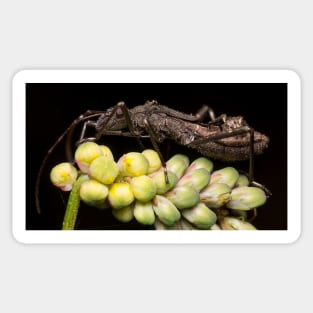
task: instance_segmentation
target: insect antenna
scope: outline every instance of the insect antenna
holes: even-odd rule
[[[35,197],[36,209],[39,215],[41,212],[39,196],[39,192],[41,180],[43,173],[43,171],[51,154],[62,141],[66,135],[70,134],[70,138],[71,137],[74,130],[77,125],[83,121],[88,120],[94,117],[97,117],[104,113],[101,111],[87,111],[72,122],[70,125],[61,135],[50,148],[44,158],[40,166],[37,176],[35,186]]]

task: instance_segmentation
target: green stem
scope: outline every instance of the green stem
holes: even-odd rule
[[[87,180],[88,180],[88,175],[83,175],[78,178],[78,179],[73,186],[71,193],[70,193],[63,222],[62,229],[63,230],[74,230],[75,225],[78,213],[80,203],[80,199],[79,190],[81,183]]]

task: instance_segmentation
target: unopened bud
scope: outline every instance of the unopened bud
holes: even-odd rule
[[[234,188],[231,193],[231,199],[226,205],[227,208],[239,210],[250,210],[254,208],[258,207],[262,205],[266,202],[266,196],[265,192],[261,189],[257,187],[252,187],[242,186],[240,187]]]
[[[149,149],[147,149],[142,152],[142,153],[148,161],[149,163],[149,165],[147,173],[150,174],[160,169],[162,164],[160,158],[158,154],[155,150]]]
[[[136,177],[137,176],[146,175],[148,171],[149,166],[149,162],[148,161],[144,155],[138,152],[131,152],[122,156],[118,161],[118,165],[120,172],[121,175],[124,176]]]
[[[156,194],[162,195],[175,186],[178,180],[177,176],[172,172],[167,170],[168,182],[166,182],[166,179],[164,170],[160,170],[156,172],[149,175],[149,176],[153,181],[156,187]]]
[[[145,202],[149,201],[155,196],[157,188],[153,180],[149,177],[145,175],[140,176],[131,178],[130,185],[134,195],[137,200]]]
[[[201,190],[206,186],[207,186],[210,180],[210,175],[208,171],[203,168],[199,168],[184,174],[178,182],[176,186],[190,186],[194,188],[199,192]]]
[[[166,162],[166,166],[168,170],[169,171],[173,172],[178,178],[179,179],[184,173],[188,167],[190,162],[188,157],[184,155],[180,154],[177,154],[172,157]]]
[[[82,201],[91,206],[97,206],[101,207],[105,202],[106,199],[108,195],[108,190],[107,186],[104,185],[95,180],[88,180],[86,181],[85,181],[81,184],[79,192],[80,192],[80,197]]]
[[[111,159],[106,156],[101,156],[92,161],[90,165],[89,170],[90,176],[100,182],[104,184],[112,184],[117,176],[119,172],[119,170],[117,164]]]
[[[226,184],[231,188],[233,188],[235,185],[239,177],[239,173],[238,172],[235,168],[231,167],[225,167],[225,168],[215,171],[211,174],[211,177],[210,184],[217,183],[222,183]]]
[[[134,212],[134,203],[132,203],[132,204],[123,208],[117,210],[115,209],[112,210],[112,215],[119,221],[125,223],[129,222],[133,219],[134,215],[133,210]]]
[[[92,163],[92,161],[102,155],[102,153],[101,149],[97,143],[93,142],[86,142],[79,145],[75,152],[75,160],[78,166],[83,173],[88,173],[90,164]]]
[[[52,183],[59,188],[64,191],[69,191],[71,190],[73,185],[76,181],[77,177],[78,174],[76,168],[70,163],[66,162],[58,164],[54,167],[53,168],[50,173],[50,178]]]
[[[204,229],[209,229],[216,223],[217,219],[217,217],[215,213],[211,210],[204,204],[200,202],[195,207],[188,209],[182,210],[182,214],[186,220],[187,219],[190,223],[194,224],[197,228]]]
[[[152,202],[143,202],[136,200],[134,208],[134,216],[137,221],[141,224],[146,225],[153,225],[155,221],[155,215],[153,209]]]
[[[213,162],[210,160],[204,157],[199,157],[199,158],[193,161],[190,165],[186,171],[186,174],[196,169],[202,168],[206,169],[209,173],[211,173],[213,169]]]
[[[193,187],[183,186],[178,186],[173,189],[169,191],[165,194],[165,197],[171,201],[177,208],[182,210],[185,209],[190,208],[194,206],[199,202],[200,198],[199,199],[199,194]]]
[[[135,199],[133,193],[129,184],[121,182],[122,183],[114,183],[110,186],[108,198],[111,205],[113,209],[120,209],[124,207],[129,206],[134,200]]]
[[[226,204],[230,199],[231,191],[230,187],[228,185],[221,183],[212,183],[214,184],[210,184],[206,187],[200,192],[200,201],[204,202],[209,208],[219,208]]]
[[[180,219],[181,216],[180,213],[173,203],[164,197],[159,195],[156,195],[153,200],[153,209],[155,213],[158,217],[161,222],[168,226],[173,224]]]

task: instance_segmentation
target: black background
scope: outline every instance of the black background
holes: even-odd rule
[[[194,113],[204,104],[210,105],[215,111],[217,115],[224,113],[231,116],[242,115],[252,127],[270,137],[270,145],[264,154],[255,158],[255,180],[265,185],[272,193],[266,204],[259,209],[254,225],[261,230],[287,230],[287,84],[104,84],[26,84],[26,229],[60,229],[65,211],[66,195],[64,201],[60,193],[49,181],[49,172],[56,163],[66,161],[64,141],[51,154],[43,173],[40,186],[40,198],[42,214],[38,215],[35,206],[35,182],[41,162],[50,147],[71,123],[77,117],[89,109],[96,110],[104,110],[115,105],[119,101],[125,101],[129,108],[142,104],[147,100],[155,99],[162,104],[186,113]],[[77,229],[146,229],[135,222],[122,224],[113,219],[109,210],[100,210],[82,205],[78,217]],[[102,140],[111,148],[116,160],[124,152],[139,150],[137,144],[133,139],[116,137],[106,137]],[[166,158],[177,152],[188,154],[191,161],[200,155],[194,151],[171,143],[171,149]],[[248,171],[248,161],[231,164],[238,169]],[[215,169],[230,165],[214,161]],[[162,145],[163,153],[168,150]],[[150,142],[146,142],[148,148]]]

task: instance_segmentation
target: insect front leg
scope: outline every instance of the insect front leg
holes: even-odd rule
[[[167,184],[169,184],[168,174],[165,160],[161,152],[157,143],[157,137],[148,119],[145,119],[144,122],[147,133],[149,134],[150,140],[154,148],[157,152],[160,158],[164,172],[166,185]]]
[[[117,103],[115,107],[113,109],[110,115],[107,119],[99,129],[96,135],[96,140],[100,139],[100,137],[104,135],[108,130],[110,130],[108,126],[111,120],[118,115],[120,120],[122,116],[124,121],[126,122],[126,126],[129,130],[132,137],[135,137],[139,145],[142,150],[145,149],[144,145],[140,139],[140,135],[136,132],[132,121],[129,112],[129,110],[126,105],[125,102],[121,101],[121,102]]]

